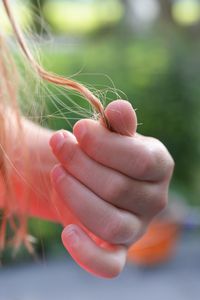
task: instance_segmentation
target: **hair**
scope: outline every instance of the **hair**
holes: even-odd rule
[[[12,131],[12,119],[17,129],[18,134],[17,139],[19,142],[24,144],[23,137],[23,129],[21,123],[22,114],[20,108],[19,102],[20,94],[20,75],[13,58],[6,44],[4,37],[0,35],[0,164],[2,188],[0,185],[0,205],[3,207],[1,215],[0,236],[0,251],[3,250],[7,242],[7,224],[11,228],[13,240],[11,239],[16,249],[20,246],[22,242],[23,242],[31,253],[33,251],[27,231],[27,216],[26,211],[21,211],[19,207],[17,196],[13,189],[13,185],[11,171],[13,164],[10,158],[10,150],[14,145],[9,145],[8,132]],[[17,41],[27,61],[36,75],[43,80],[57,86],[61,86],[67,89],[74,90],[80,94],[90,103],[93,108],[101,117],[106,127],[111,129],[108,121],[104,113],[104,108],[99,99],[85,86],[73,80],[56,75],[45,70],[34,58],[27,45],[22,32],[15,18],[8,0],[2,0],[3,3]],[[25,160],[28,167],[28,148]],[[22,195],[28,199],[28,194]]]

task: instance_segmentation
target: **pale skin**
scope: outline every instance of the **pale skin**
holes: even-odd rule
[[[29,147],[33,157],[36,150],[39,155],[35,156],[35,163],[32,171],[34,175],[31,183],[32,187],[37,186],[37,191],[31,188],[32,198],[29,210],[30,214],[62,223],[64,227],[62,234],[62,240],[64,245],[76,262],[86,270],[98,276],[112,278],[120,274],[124,267],[129,246],[139,239],[144,233],[147,227],[154,217],[166,206],[168,197],[168,189],[174,166],[173,160],[164,145],[156,139],[143,136],[136,133],[137,123],[135,112],[129,103],[125,101],[119,100],[110,104],[106,109],[106,115],[112,127],[112,132],[106,129],[102,122],[84,119],[79,121],[73,128],[73,133],[62,130],[56,133],[41,128],[25,120],[24,125]],[[41,185],[40,176],[44,177],[44,181]],[[50,139],[51,150],[48,144]],[[17,184],[24,185],[23,181]]]

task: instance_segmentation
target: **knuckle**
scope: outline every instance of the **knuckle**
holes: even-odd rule
[[[127,179],[123,176],[115,176],[115,178],[112,177],[108,182],[107,188],[105,190],[105,196],[106,200],[112,203],[120,199],[123,199],[126,195],[130,189],[130,185]]]
[[[124,216],[119,213],[118,216],[113,217],[115,218],[111,218],[105,233],[106,239],[110,242],[115,244],[124,243],[132,237],[134,233],[132,226],[126,222]]]
[[[147,177],[150,172],[152,168],[152,167],[149,157],[145,157],[141,162],[140,169],[140,173],[139,171],[140,177],[145,178]]]
[[[111,218],[109,223],[108,226],[107,232],[106,232],[108,240],[113,243],[117,243],[121,241],[122,237],[122,226],[123,228],[122,220],[120,216],[116,216],[113,218]]]
[[[121,216],[113,216],[110,220],[108,224],[105,229],[105,235],[107,240],[112,243],[118,243],[121,238],[121,235],[122,221],[120,217]]]
[[[153,219],[151,218],[155,216],[159,213],[167,206],[168,200],[168,193],[166,187],[166,185],[159,185],[156,183],[155,185],[151,185],[153,186],[147,188],[147,196],[142,198],[145,201],[141,201],[141,205],[139,207],[138,212],[144,216],[142,217]]]
[[[147,230],[147,226],[148,227],[145,223],[142,223],[140,227],[137,231],[134,229],[131,237],[130,240],[127,241],[127,246],[129,247],[135,243],[146,234]]]
[[[161,197],[160,204],[160,211],[166,208],[168,204],[168,195],[163,195],[165,196]]]
[[[174,170],[175,164],[174,160],[173,159],[169,153],[168,155],[168,159],[167,162],[168,160],[167,168],[170,176],[171,176]]]
[[[152,139],[154,138],[151,139],[154,141],[154,147],[153,152],[155,159],[156,164],[158,164],[166,168],[164,170],[172,172],[175,164],[173,159],[167,149],[164,145],[163,143],[156,139]]]
[[[161,211],[165,209],[168,203],[168,196],[166,195],[161,195],[158,197],[157,195],[157,199],[154,202],[154,213],[157,214],[161,212]]]
[[[145,147],[144,150],[144,152],[138,163],[139,164],[138,168],[139,176],[142,178],[146,178],[151,173],[153,168],[154,168],[155,164],[155,153],[153,149],[151,148]]]
[[[155,140],[154,138],[152,143],[148,149],[148,150],[147,156],[149,156],[149,159],[151,163],[151,165],[155,166],[159,164],[160,163],[162,158],[166,156],[164,154],[163,156],[163,151],[164,147],[162,143],[156,139]]]
[[[151,176],[153,169],[155,173],[155,179],[160,179],[164,177],[162,176],[168,176],[172,174],[174,167],[174,162],[171,156],[165,146],[158,140],[154,138],[149,138],[149,140],[148,144],[144,147],[143,151],[144,151],[142,156],[140,159],[140,176],[144,178],[149,178],[147,177]]]

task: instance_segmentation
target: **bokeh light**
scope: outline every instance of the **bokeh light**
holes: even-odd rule
[[[88,33],[97,29],[103,25],[115,23],[122,17],[123,11],[119,1],[115,0],[102,0],[101,2],[97,1],[48,1],[44,6],[44,14],[46,18],[55,30],[59,33],[70,33],[74,34],[81,33]],[[112,10],[112,14],[110,13]]]
[[[179,0],[175,2],[172,8],[172,13],[175,20],[176,21],[182,25],[192,25],[200,21],[200,5],[199,1],[195,0]]]

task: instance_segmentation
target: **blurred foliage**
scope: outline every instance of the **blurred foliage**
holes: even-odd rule
[[[22,262],[30,261],[30,259],[36,262],[42,261],[45,262],[46,257],[56,256],[61,255],[66,255],[66,251],[61,243],[60,235],[62,230],[61,226],[58,225],[51,222],[46,221],[37,219],[29,219],[28,229],[29,233],[34,237],[35,241],[33,245],[34,249],[34,253],[29,253],[28,249],[23,245],[16,251],[12,244],[8,244],[4,251],[0,253],[0,262],[2,266],[12,263],[12,264]],[[10,234],[10,230],[8,226],[7,232],[8,238]],[[10,242],[13,239],[10,237]]]
[[[189,36],[185,39],[178,37],[176,32],[167,38],[160,35],[131,38],[127,36],[108,37],[89,41],[88,43],[76,45],[77,49],[69,52],[62,49],[55,52],[43,51],[44,57],[44,63],[48,69],[67,76],[77,73],[84,64],[84,68],[80,74],[74,77],[79,81],[84,82],[97,88],[103,96],[103,101],[110,101],[119,97],[128,99],[137,110],[138,120],[143,125],[139,125],[138,130],[142,134],[154,136],[162,141],[167,147],[176,161],[176,166],[174,178],[174,183],[186,190],[192,191],[188,200],[190,203],[198,194],[199,164],[199,117],[200,105],[199,101],[200,91],[200,68],[199,47],[199,43],[192,43]],[[58,121],[57,128],[67,127],[65,123]],[[60,100],[67,102],[66,96],[59,96]],[[114,83],[115,88],[112,89],[112,84],[107,77],[110,77]],[[118,97],[116,94],[118,89],[124,92],[126,96],[120,91]]]
[[[91,4],[91,1],[63,1],[59,3],[55,1],[47,2],[46,3],[43,8],[45,18],[49,23],[55,32],[60,33],[58,34],[67,33],[76,34],[93,32],[97,30],[106,24],[106,26],[114,24],[119,20],[122,14],[122,9],[118,0],[104,0],[100,1],[93,1]],[[112,14],[110,13],[112,10]]]
[[[160,17],[150,26],[139,28],[133,21],[133,14],[130,0],[114,1],[110,0],[72,1],[41,1],[39,6],[37,1],[30,1],[36,5],[36,14],[42,14],[52,29],[54,33],[63,34],[62,38],[55,37],[54,45],[50,47],[49,42],[41,45],[42,61],[48,70],[67,76],[77,74],[73,78],[85,84],[93,89],[105,104],[117,98],[128,99],[137,110],[138,122],[138,131],[143,134],[153,136],[159,139],[166,145],[176,162],[176,166],[172,185],[172,189],[183,195],[190,204],[198,204],[200,193],[200,91],[200,78],[199,3],[195,1],[180,1],[160,0]],[[38,238],[38,253],[51,252],[60,253],[60,227],[43,221],[30,220],[30,232]],[[58,107],[63,110],[65,102],[70,106],[68,95],[82,108],[89,109],[88,103],[73,93],[67,92],[58,95],[58,90],[48,84],[49,94],[42,96],[46,101],[50,115],[56,115]],[[75,120],[81,117],[77,114],[66,111],[66,116],[70,120],[71,126],[60,117],[45,122],[54,129],[64,128],[71,129]],[[64,104],[58,103],[56,109],[54,105],[55,96]],[[62,4],[58,10],[58,3]],[[36,31],[39,28],[35,25]]]
[[[76,42],[74,47],[61,45],[52,51],[49,47],[42,47],[42,60],[47,69],[66,76],[80,73],[73,78],[95,88],[97,93],[105,104],[117,98],[128,99],[137,110],[138,122],[138,131],[143,134],[156,137],[164,143],[172,155],[176,163],[172,187],[177,192],[183,195],[190,204],[198,204],[198,198],[200,194],[199,184],[200,176],[200,155],[199,151],[200,139],[199,133],[200,129],[200,59],[199,55],[200,43],[191,39],[190,35],[182,36],[180,32],[173,32],[166,37],[159,33],[155,35],[137,36],[132,37],[124,35],[113,35],[90,39],[84,42]],[[37,230],[41,230],[42,234],[39,239],[44,241],[45,248],[52,253],[55,249],[60,249],[60,227],[53,229],[47,222],[37,221],[37,227],[34,222],[32,228],[34,235],[38,236]],[[80,116],[69,112],[65,115],[70,119],[71,126],[64,120],[55,118],[49,122],[49,126],[55,129],[66,128],[70,130],[74,122],[71,118],[80,118]],[[67,91],[63,94],[57,96],[62,103],[68,103],[68,95],[82,107],[87,107],[87,102],[74,94]],[[57,110],[47,96],[49,113],[53,115]],[[49,86],[50,92],[59,93],[53,87]],[[41,244],[38,250],[41,254]],[[61,104],[60,109],[65,106]]]

